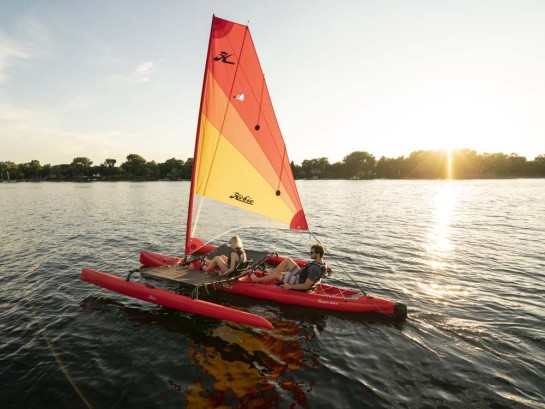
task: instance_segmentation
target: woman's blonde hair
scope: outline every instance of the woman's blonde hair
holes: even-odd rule
[[[230,238],[229,243],[232,247],[234,245],[235,248],[243,248],[242,242],[239,236],[236,235]]]

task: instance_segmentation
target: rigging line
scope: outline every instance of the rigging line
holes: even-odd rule
[[[197,210],[195,219],[193,223],[192,232],[192,236],[195,237],[196,237],[196,232],[201,213],[203,207],[204,197],[199,195],[199,201],[198,208]]]
[[[23,288],[26,296],[26,302],[29,306],[32,312],[33,323],[39,328],[38,333],[42,336],[46,343],[61,371],[87,408],[92,408],[91,404],[84,394],[82,390],[78,385],[70,373],[65,362],[62,358],[62,355],[55,345],[52,338],[48,334],[47,326],[42,323],[42,318],[37,308],[34,304],[33,299],[30,295],[30,291],[27,286]]]
[[[284,165],[287,154],[287,150],[285,144],[284,146],[284,150],[282,158],[281,167],[279,176],[278,180],[277,191],[278,193],[280,190],[280,185],[282,182],[282,177],[284,169]]]
[[[216,240],[222,236],[223,236],[229,233],[244,229],[256,227],[256,226],[251,225],[247,225],[245,226],[241,226],[233,228],[234,229],[227,230],[217,235],[209,240],[200,247],[192,251],[190,254],[192,254],[198,251],[202,248],[208,245]],[[203,201],[204,201],[202,197],[199,205],[202,205]],[[198,211],[199,213],[202,206],[200,206]],[[195,225],[195,230],[192,231],[196,231],[196,227]]]
[[[257,119],[256,126],[259,125],[262,109],[263,96],[263,92],[265,81],[265,76],[263,73],[263,79],[262,83],[260,96],[259,103],[258,115]]]
[[[331,253],[324,249],[324,250],[327,254],[335,263],[341,270],[344,274],[346,274],[358,289],[360,291],[365,295],[367,295],[366,293],[353,278],[339,262],[335,259]],[[314,233],[309,230],[309,234],[319,243],[320,243],[320,241]]]
[[[227,230],[217,235],[204,244],[205,246],[211,243],[220,237],[226,234],[240,230],[254,227],[256,227],[251,225],[247,225],[245,226],[241,226],[233,228],[234,229]]]

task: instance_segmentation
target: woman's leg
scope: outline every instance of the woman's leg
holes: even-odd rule
[[[221,256],[217,256],[213,258],[213,259],[203,271],[210,272],[217,266],[222,272],[225,272],[229,268],[227,265],[227,257],[223,255]]]

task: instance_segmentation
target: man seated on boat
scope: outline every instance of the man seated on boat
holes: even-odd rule
[[[245,263],[247,260],[246,254],[243,247],[241,239],[235,235],[229,241],[232,251],[228,257],[224,255],[215,256],[211,261],[205,258],[205,267],[203,270],[208,273],[214,273],[217,267],[221,270],[218,274],[222,276],[232,274],[240,263]]]
[[[313,288],[319,281],[326,271],[326,266],[322,259],[325,250],[321,244],[314,244],[310,250],[310,258],[313,260],[300,268],[291,258],[286,258],[276,267],[263,277],[257,277],[253,274],[250,276],[253,282],[260,283],[278,280],[282,282],[281,287],[285,289],[303,291],[307,291]]]

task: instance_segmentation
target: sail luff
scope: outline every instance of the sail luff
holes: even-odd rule
[[[192,173],[190,185],[189,196],[187,220],[186,226],[185,255],[190,254],[191,251],[190,246],[191,241],[192,221],[193,205],[194,199],[195,179],[199,150],[199,140],[201,132],[202,120],[202,116],[205,94],[207,73],[208,71],[209,58],[212,41],[212,34],[214,25],[215,15],[213,15],[212,18],[208,47],[206,55],[206,61],[204,70],[199,111],[193,160],[192,169]]]

